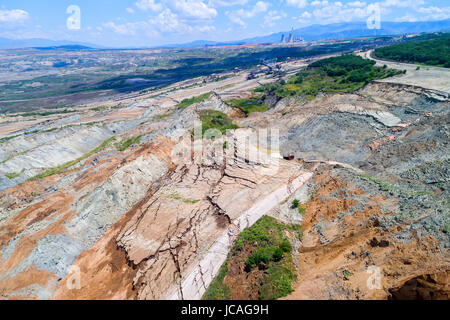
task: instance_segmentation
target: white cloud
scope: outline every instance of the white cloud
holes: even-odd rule
[[[249,10],[239,9],[237,12],[240,17],[247,18],[251,18],[260,13],[267,11],[269,4],[265,2],[261,1],[258,1],[255,5],[252,10]]]
[[[312,17],[311,13],[310,13],[307,11],[305,11],[305,13],[304,11],[300,17],[306,19],[310,19]]]
[[[432,6],[433,7],[422,7],[417,9],[417,11],[424,15],[418,20],[422,20],[422,19],[426,21],[431,20],[442,20],[449,19],[450,17],[450,7],[445,7],[441,8]]]
[[[274,11],[269,11],[267,15],[265,16],[264,21],[264,26],[272,27],[276,25],[276,22],[287,17],[287,14],[283,11],[278,12],[280,11],[272,10]]]
[[[178,17],[182,19],[191,19],[210,20],[216,17],[218,13],[214,8],[210,6],[212,2],[207,5],[204,0],[160,0],[159,2],[155,2],[158,0],[138,0],[135,4],[138,8],[145,11],[150,10],[157,12],[168,10],[173,13],[177,14]]]
[[[25,11],[20,9],[15,9],[13,10],[0,10],[0,22],[3,22],[18,23],[26,21],[29,17],[29,13]]]
[[[131,14],[135,13],[134,12],[134,9],[132,8],[126,8],[126,11]]]
[[[323,6],[323,7],[315,9],[312,14],[317,21],[322,24],[342,22],[361,21],[368,17],[368,13],[366,8],[352,7],[351,8],[345,7],[339,2],[335,2],[335,3]]]
[[[150,24],[151,24],[156,27],[159,31],[164,32],[177,32],[181,31],[180,29],[181,23],[178,18],[177,14],[173,13],[170,9],[165,9],[164,11],[159,14],[156,18],[150,20]]]
[[[140,31],[144,30],[148,30],[148,24],[145,22],[123,23],[125,24],[116,24],[113,22],[108,22],[103,24],[103,27],[111,29],[111,30],[120,35],[135,35]]]
[[[159,11],[163,8],[161,3],[155,3],[155,0],[138,0],[135,4],[138,8],[144,11],[150,10],[155,11]]]
[[[218,13],[213,9],[209,8],[203,1],[193,0],[188,0],[176,1],[166,1],[164,5],[173,6],[174,10],[166,7],[155,16],[146,21],[134,22],[119,24],[112,22],[104,23],[103,26],[122,36],[131,35],[135,36],[143,34],[149,36],[158,36],[162,34],[181,35],[186,34],[190,34],[194,32],[210,32],[215,30],[215,27],[211,25],[210,20]],[[147,5],[151,3],[147,1]],[[153,5],[154,1],[150,1]]]
[[[208,3],[208,5],[212,7],[221,6],[223,7],[228,6],[243,5],[247,4],[248,0],[210,0]]]
[[[353,7],[363,7],[367,6],[367,3],[365,2],[356,1],[348,3],[347,4],[348,6]]]
[[[269,3],[261,1],[258,1],[251,10],[239,9],[240,10],[230,12],[228,11],[225,13],[232,22],[236,24],[240,25],[244,27],[247,26],[243,19],[249,19],[254,17],[259,14],[267,11],[270,5]]]
[[[231,12],[227,11],[225,14],[230,20],[230,21],[243,27],[247,26],[246,25],[246,24],[236,12]]]
[[[169,7],[174,11],[178,13],[184,18],[192,18],[197,19],[208,20],[212,19],[216,17],[218,13],[214,8],[210,7],[203,2],[203,0],[171,0],[167,2]]]
[[[416,7],[424,4],[424,0],[386,0],[382,2],[380,2],[380,5],[383,7]]]
[[[328,5],[328,1],[324,0],[326,1],[320,1],[316,0],[312,2],[311,5],[314,6],[324,6]]]
[[[287,5],[293,6],[298,8],[302,8],[306,7],[308,3],[307,0],[286,0]]]

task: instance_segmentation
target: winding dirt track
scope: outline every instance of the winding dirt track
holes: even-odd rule
[[[364,53],[365,58],[376,61],[379,66],[387,65],[389,68],[401,70],[407,70],[406,74],[382,80],[377,80],[378,82],[393,83],[397,83],[418,86],[424,88],[450,93],[450,69],[430,66],[419,66],[415,64],[401,63],[378,59],[373,57],[373,50]]]

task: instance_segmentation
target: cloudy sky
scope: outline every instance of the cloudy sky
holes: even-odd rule
[[[369,15],[369,4],[379,4],[381,11],[381,21],[420,21],[450,19],[450,5],[448,0],[384,0],[380,1],[362,0],[321,1],[317,0],[37,0],[1,0],[0,5],[0,37],[15,38],[44,38],[56,40],[68,40],[88,42],[108,46],[152,46],[171,43],[182,43],[200,39],[221,41],[234,40],[288,30],[315,24],[328,24],[337,22],[366,21]],[[80,9],[79,25],[77,10],[67,10],[73,4]]]

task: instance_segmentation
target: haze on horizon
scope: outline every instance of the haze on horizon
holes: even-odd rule
[[[368,10],[370,5],[378,4],[381,11],[381,21],[427,21],[450,19],[450,8],[446,0],[394,0],[372,1],[346,0],[337,1],[301,0],[126,0],[118,2],[107,0],[90,1],[86,0],[37,1],[25,0],[7,0],[0,4],[0,37],[14,39],[41,38],[55,40],[68,40],[112,47],[144,47],[162,45],[172,43],[182,43],[197,40],[228,41],[263,35],[303,27],[314,24],[328,24],[342,22],[365,21],[369,15]],[[74,5],[80,9],[80,25],[68,29],[68,20],[77,12],[68,8]]]

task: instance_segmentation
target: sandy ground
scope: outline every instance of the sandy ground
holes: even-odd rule
[[[398,76],[391,78],[380,80],[381,82],[394,83],[413,85],[421,87],[450,93],[450,69],[427,66],[420,66],[420,70],[417,70],[418,66],[419,65],[387,61],[373,58],[372,56],[373,50],[370,50],[363,55],[367,58],[376,61],[379,66],[387,65],[390,68],[408,71],[405,75]]]

